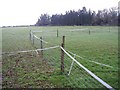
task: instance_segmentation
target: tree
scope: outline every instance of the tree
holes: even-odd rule
[[[118,8],[117,7],[113,7],[109,9],[110,14],[109,12],[110,17],[109,20],[110,18],[110,23],[108,24],[113,25],[117,25],[118,21],[117,23],[118,19]]]
[[[48,14],[41,14],[40,18],[39,16],[37,23],[35,24],[39,26],[42,25],[67,25],[71,26],[76,25],[119,25],[117,24],[118,22],[118,9],[117,7],[113,7],[108,10],[109,9],[99,10],[98,10],[97,14],[95,11],[91,11],[90,9],[87,11],[86,7],[83,7],[80,11],[80,9],[77,11],[72,10],[68,11],[65,11],[67,12],[63,15],[64,14],[55,14],[50,17]]]
[[[43,25],[43,26],[51,24],[50,23],[50,16],[47,14],[41,14],[41,15],[36,24],[36,25],[40,26]]]
[[[120,13],[118,16],[118,26],[120,26]]]

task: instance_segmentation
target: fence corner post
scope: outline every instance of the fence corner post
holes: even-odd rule
[[[61,48],[61,72],[64,73],[64,52]],[[62,47],[64,48],[65,46],[65,36],[63,36],[61,46]]]

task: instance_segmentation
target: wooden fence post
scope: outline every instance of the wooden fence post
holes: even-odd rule
[[[58,28],[57,30],[57,38],[58,36]]]
[[[61,48],[61,71],[63,74],[64,70],[64,52]],[[65,36],[63,36],[62,41],[61,47],[63,47],[64,49],[65,45]]]
[[[43,46],[42,37],[40,37],[40,46],[41,44],[40,48],[43,49]],[[43,50],[41,50],[41,57],[43,57]]]
[[[89,36],[90,34],[90,29],[89,31]]]
[[[109,27],[109,33],[110,31],[110,25]]]
[[[34,33],[33,35],[33,46],[34,44]]]
[[[31,29],[30,31],[30,41],[31,39]]]

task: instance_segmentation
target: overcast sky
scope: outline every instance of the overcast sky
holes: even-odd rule
[[[28,25],[35,24],[37,21],[38,17],[42,14],[46,13],[50,15],[58,13],[57,14],[63,13],[64,15],[65,11],[71,10],[73,10],[77,11],[78,9],[82,9],[83,5],[84,6],[88,9],[90,8],[92,10],[96,10],[94,11],[105,9],[103,8],[107,8],[107,9],[114,6],[118,6],[118,1],[120,0],[0,0],[0,26],[7,26],[12,25],[10,26],[17,25]]]

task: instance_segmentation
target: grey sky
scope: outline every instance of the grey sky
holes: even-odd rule
[[[0,26],[15,25],[26,25],[35,24],[37,20],[40,15],[46,13],[50,14],[50,15],[58,13],[57,14],[63,13],[64,15],[65,11],[72,10],[78,11],[76,10],[81,9],[82,9],[83,5],[84,6],[88,9],[90,8],[92,10],[96,10],[94,11],[105,9],[103,8],[107,8],[107,9],[114,6],[118,6],[118,1],[120,0],[0,0]]]

